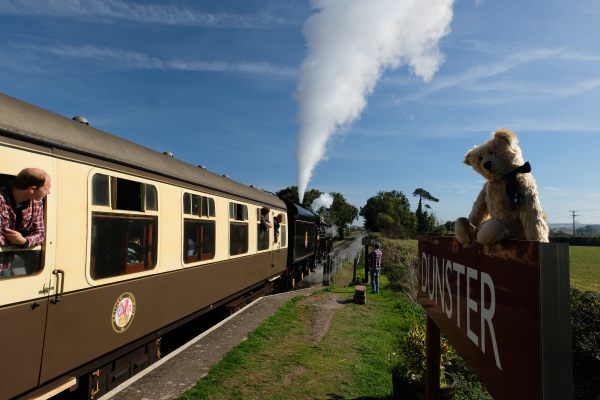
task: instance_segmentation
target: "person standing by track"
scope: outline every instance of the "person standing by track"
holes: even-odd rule
[[[375,250],[371,254],[370,267],[371,285],[372,293],[379,293],[379,277],[381,268],[382,252],[379,243],[375,243]]]

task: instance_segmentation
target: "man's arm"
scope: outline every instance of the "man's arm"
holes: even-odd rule
[[[26,247],[34,247],[43,243],[45,239],[44,214],[43,216],[43,203],[40,201],[34,201],[34,204],[32,204],[33,210],[32,223],[30,228],[25,236],[25,238],[27,241]]]

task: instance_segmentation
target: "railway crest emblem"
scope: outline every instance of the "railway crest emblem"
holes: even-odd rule
[[[112,326],[114,331],[118,333],[124,332],[131,324],[135,313],[136,307],[136,303],[135,298],[131,292],[125,292],[117,299],[113,308],[112,317]]]

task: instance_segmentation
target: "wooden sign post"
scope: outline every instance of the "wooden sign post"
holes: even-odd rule
[[[418,300],[428,315],[427,336],[427,399],[439,399],[439,336],[440,330],[476,374],[481,382],[496,400],[509,399],[569,400],[573,398],[568,247],[564,244],[523,241],[510,241],[502,245],[463,247],[452,237],[427,236],[419,239]]]

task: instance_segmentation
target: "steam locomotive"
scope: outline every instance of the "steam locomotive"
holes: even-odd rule
[[[250,294],[263,293],[273,287],[288,288],[309,273],[331,248],[331,237],[323,232],[324,224],[314,212],[294,203],[286,202],[267,192],[248,186],[117,137],[88,125],[84,119],[71,120],[0,93],[0,186],[10,186],[19,171],[27,167],[37,167],[46,171],[52,179],[52,192],[44,201],[46,239],[43,244],[34,248],[0,247],[0,256],[10,264],[0,278],[0,399],[54,395],[76,387],[85,388],[88,398],[95,399],[160,358],[161,338],[174,329],[220,306],[238,304]],[[261,225],[261,215],[271,222],[280,214],[279,235]]]

